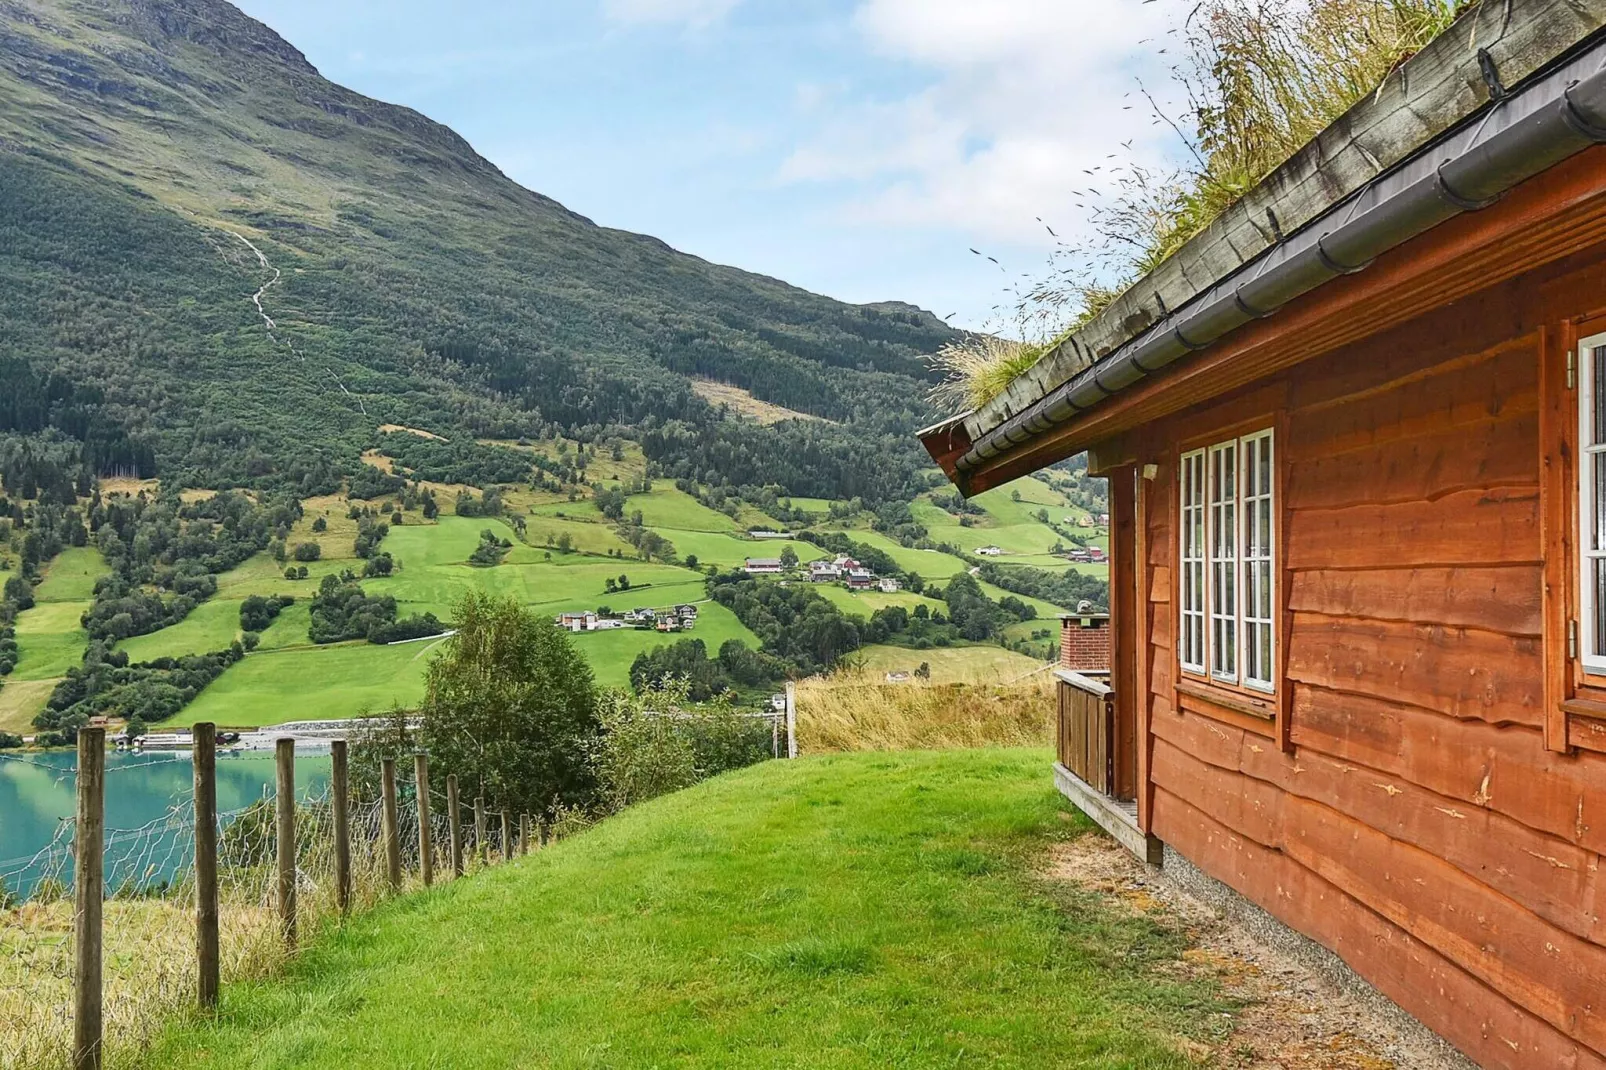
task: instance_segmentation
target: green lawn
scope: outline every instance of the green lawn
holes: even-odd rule
[[[715,564],[727,569],[741,567],[747,558],[779,558],[785,546],[791,546],[800,561],[807,562],[826,556],[825,552],[810,543],[787,540],[753,540],[722,533],[664,528],[655,528],[659,533],[673,544],[680,560],[684,561],[690,556],[695,556],[700,566]]]
[[[893,606],[901,606],[911,609],[924,603],[929,609],[946,611],[946,603],[904,591],[888,594],[877,591],[856,592],[835,584],[818,584],[811,589],[839,607],[845,613],[867,618],[877,610]]]
[[[359,642],[320,647],[304,646],[254,653],[227,671],[167,725],[184,726],[207,720],[226,727],[254,727],[290,721],[351,718],[366,712],[381,712],[394,704],[416,704],[423,694],[424,674],[436,644],[423,642],[381,647]]]
[[[967,569],[965,562],[958,557],[935,550],[908,549],[882,534],[872,531],[846,531],[847,536],[854,540],[880,549],[887,553],[905,570],[917,573],[923,578],[944,580]]]
[[[215,598],[193,609],[183,621],[157,632],[124,640],[118,645],[118,649],[126,652],[132,662],[144,662],[160,657],[174,657],[225,650],[240,634],[240,600]],[[307,640],[303,629],[302,642]]]
[[[71,548],[56,557],[47,567],[44,579],[35,589],[36,606],[19,614],[15,625],[20,657],[18,665],[8,680],[38,681],[58,678],[80,663],[88,642],[87,632],[81,627],[80,618],[91,607],[94,583],[108,571],[98,551],[90,548]]]
[[[699,639],[704,643],[710,656],[714,656],[725,641],[733,638],[742,640],[750,649],[759,649],[759,640],[729,609],[712,602],[700,602],[698,622],[692,632],[662,633],[629,629],[577,634],[571,637],[577,648],[585,654],[600,686],[627,687],[630,665],[638,654],[685,639]],[[622,603],[615,601],[614,609],[623,608]],[[699,590],[695,596],[700,599],[703,593]]]
[[[625,508],[627,514],[639,511],[643,514],[643,523],[650,528],[667,528],[688,531],[733,532],[738,530],[738,525],[731,517],[703,505],[690,495],[669,484],[660,484],[648,494],[629,496]]]
[[[427,644],[388,648],[358,643],[310,649],[307,634],[311,603],[321,576],[345,568],[348,562],[314,563],[308,581],[289,581],[265,554],[220,577],[220,593],[173,627],[120,644],[135,662],[225,649],[239,634],[239,604],[249,594],[292,594],[298,599],[263,634],[259,650],[215,681],[174,723],[213,719],[238,728],[295,719],[350,717],[396,703],[413,704],[422,696]],[[471,590],[515,598],[542,615],[607,606],[616,611],[705,600],[705,576],[684,568],[632,560],[553,554],[516,544],[506,564],[486,569],[465,564],[485,528],[512,539],[512,531],[499,521],[445,517],[437,524],[394,528],[383,545],[401,565],[393,577],[363,580],[365,591],[396,597],[401,615],[432,613],[448,623],[456,603]],[[685,636],[623,630],[574,637],[604,686],[626,686],[630,664],[639,653]],[[35,672],[58,676],[81,659],[84,641],[75,621],[86,604],[35,611],[34,625],[56,628],[58,650],[48,659],[41,640]],[[758,639],[725,608],[707,602],[692,637],[704,639],[712,655],[726,639],[738,638],[757,649]],[[606,583],[627,576],[633,588],[609,593]],[[735,540],[728,536],[704,533],[702,538]]]
[[[86,547],[73,547],[65,550],[47,565],[44,578],[35,591],[36,600],[42,602],[92,601],[95,583],[109,571],[98,550]]]
[[[1046,750],[841,755],[763,764],[638,807],[536,855],[362,914],[303,954],[280,980],[229,985],[216,1020],[180,1023],[156,1038],[144,1061],[148,1066],[318,1070],[382,1067],[524,1068],[972,1067],[1178,1070],[1197,1065],[1179,1052],[1181,1039],[1218,1040],[1234,1008],[1182,968],[1184,936],[1039,876],[1054,842],[1096,832],[1052,790]]]

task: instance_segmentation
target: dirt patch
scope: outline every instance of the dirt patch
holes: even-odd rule
[[[428,431],[398,424],[389,423],[378,426],[381,433],[407,433],[425,439],[443,442],[449,441],[444,437]]]
[[[1098,893],[1131,914],[1148,917],[1187,932],[1190,945],[1174,968],[1188,976],[1214,979],[1231,996],[1246,1003],[1229,1037],[1214,1046],[1186,1040],[1178,1045],[1206,1066],[1246,1070],[1456,1070],[1465,1065],[1398,1033],[1347,992],[1289,954],[1271,946],[1138,861],[1113,840],[1091,833],[1054,849],[1046,875]]]
[[[724,404],[732,411],[749,418],[762,425],[767,426],[786,420],[797,419],[825,422],[830,422],[821,417],[789,409],[757,398],[746,390],[731,384],[695,377],[692,381],[692,388],[700,396],[714,405]]]

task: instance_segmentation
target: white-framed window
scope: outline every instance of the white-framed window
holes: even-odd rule
[[[1182,669],[1268,693],[1275,691],[1277,612],[1276,569],[1276,472],[1273,433],[1269,428],[1182,454],[1179,463],[1180,512],[1179,549],[1180,580],[1178,653]],[[1606,494],[1606,442],[1602,442],[1602,489]],[[1606,539],[1602,539],[1602,577],[1606,581]],[[1603,533],[1606,529],[1606,511],[1603,507]],[[1606,620],[1603,616],[1602,635],[1606,637]]]
[[[1239,638],[1238,529],[1239,510],[1238,443],[1232,440],[1209,448],[1207,466],[1209,585],[1209,666],[1211,677],[1225,682],[1236,682]]]
[[[1580,340],[1578,354],[1579,380],[1579,516],[1580,526],[1579,585],[1581,609],[1580,659],[1586,671],[1606,674],[1606,334],[1598,334]]]
[[[1275,566],[1274,457],[1272,433],[1268,430],[1240,439],[1242,462],[1242,555],[1242,671],[1244,685],[1270,692],[1274,687],[1273,653],[1275,646]]]
[[[1180,612],[1178,650],[1180,663],[1184,669],[1199,673],[1205,672],[1205,451],[1201,449],[1182,454],[1179,468],[1180,500]]]

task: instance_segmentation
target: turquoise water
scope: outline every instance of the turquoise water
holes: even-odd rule
[[[108,754],[106,783],[107,883],[112,889],[129,880],[146,883],[168,880],[188,865],[191,832],[185,825],[192,815],[192,764],[187,754],[116,754]],[[75,752],[51,752],[40,754],[0,754],[0,880],[12,894],[27,897],[49,863],[38,855],[55,845],[54,854],[67,849],[75,806]],[[221,814],[239,811],[273,793],[274,760],[271,754],[220,755],[217,764],[218,807]],[[327,755],[297,755],[297,788],[302,797],[326,790],[330,760]]]

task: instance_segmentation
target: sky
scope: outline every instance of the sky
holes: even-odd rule
[[[1053,243],[1045,224],[1069,236],[1085,225],[1077,191],[1102,178],[1118,157],[1154,162],[1175,151],[1137,89],[1165,92],[1167,56],[1159,54],[1179,0],[457,0],[234,0],[303,51],[326,77],[367,95],[413,108],[452,127],[513,179],[604,225],[652,234],[685,251],[853,302],[904,300],[927,308],[958,326],[1018,334],[1009,293],[1023,278],[1044,276]]]

